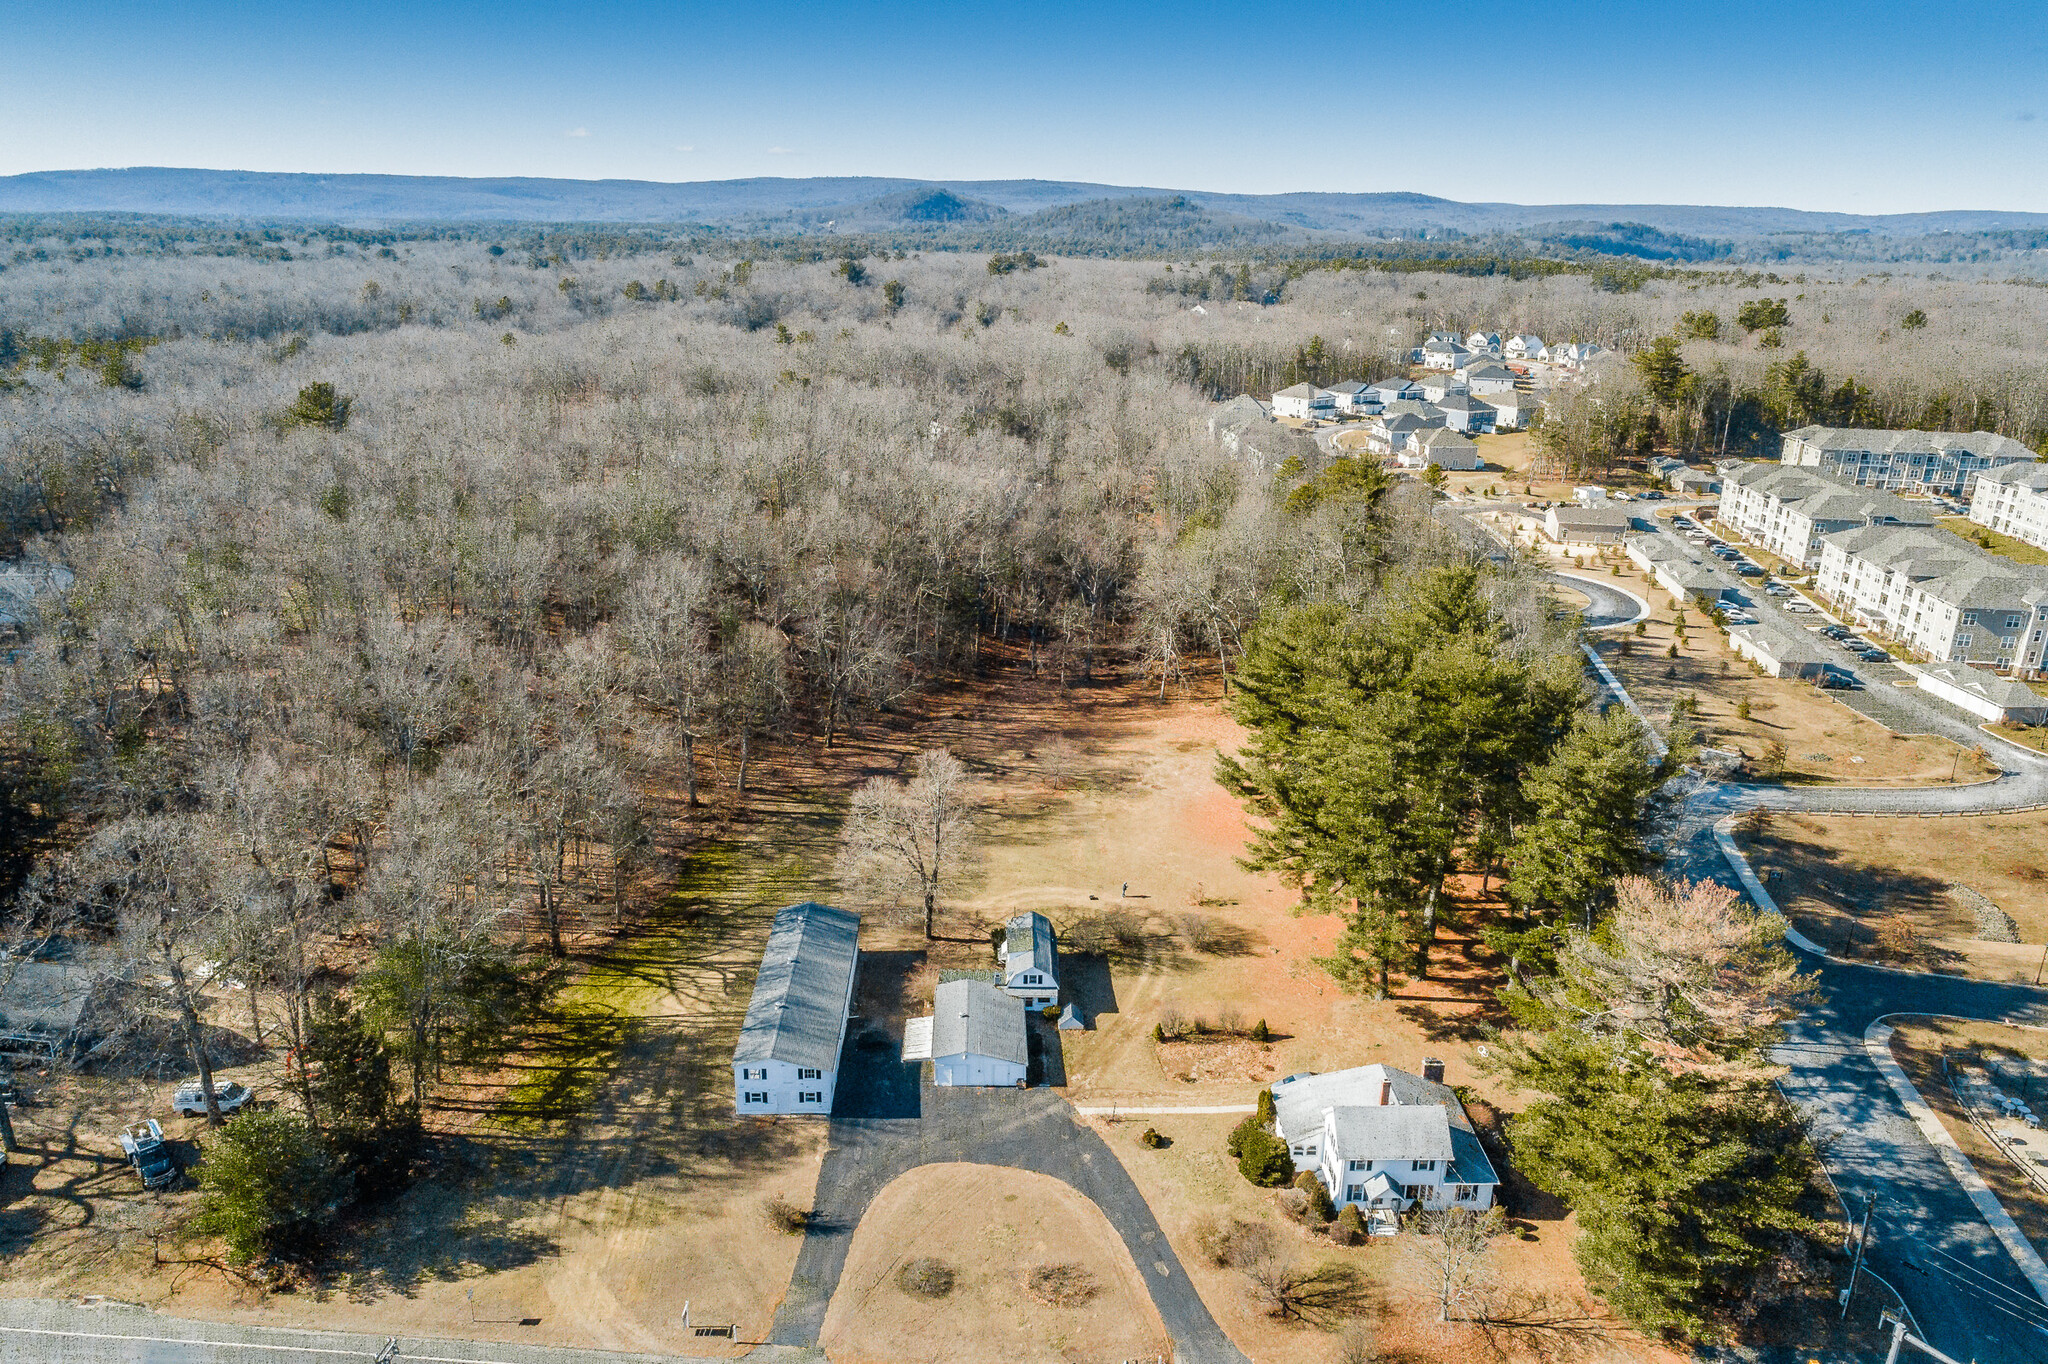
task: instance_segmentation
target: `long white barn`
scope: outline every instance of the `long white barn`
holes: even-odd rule
[[[831,1114],[836,1084],[836,1072],[847,1026],[858,958],[858,915],[810,902],[783,908],[775,917],[733,1059],[736,1111],[742,1116],[760,1114]]]

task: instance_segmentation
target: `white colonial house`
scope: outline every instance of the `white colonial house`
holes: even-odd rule
[[[902,1056],[905,1061],[932,1060],[935,1086],[1016,1086],[1026,1081],[1028,1066],[1027,1027],[1024,1004],[987,980],[962,978],[942,982],[936,987],[933,1016],[907,1020]]]
[[[2048,465],[2015,463],[1984,470],[1977,477],[1968,513],[1971,520],[1999,534],[2007,535],[2038,548],[2048,548]]]
[[[1501,338],[1498,333],[1475,331],[1464,339],[1465,347],[1478,354],[1500,355],[1502,346]]]
[[[1471,392],[1470,387],[1464,380],[1449,374],[1433,373],[1418,381],[1423,401],[1434,404],[1440,404],[1444,398],[1454,393],[1461,394]]]
[[[1549,347],[1546,359],[1553,365],[1569,371],[1581,371],[1592,360],[1607,353],[1604,348],[1592,343],[1565,343]]]
[[[1823,536],[1872,525],[1931,525],[1935,518],[1933,508],[1810,469],[1763,463],[1743,463],[1726,468],[1717,519],[1745,541],[1757,545],[1795,565],[1810,568],[1819,566]]]
[[[1336,411],[1336,397],[1305,382],[1275,392],[1271,400],[1274,416],[1304,420],[1333,418]]]
[[[1816,585],[1824,598],[1860,626],[1884,632],[1936,662],[1984,664],[2034,675],[2042,670],[2048,632],[2048,569],[2019,565],[1938,528],[1908,526],[1872,526],[1829,535],[1824,539]]]
[[[1470,348],[1457,341],[1430,341],[1422,347],[1422,365],[1433,370],[1454,371],[1464,366],[1473,357]]]
[[[1382,407],[1394,402],[1421,398],[1421,386],[1409,379],[1396,377],[1375,382],[1369,386],[1369,392]]]
[[[1286,1143],[1297,1171],[1314,1172],[1336,1204],[1390,1215],[1416,1209],[1440,1210],[1458,1206],[1481,1211],[1493,1205],[1499,1181],[1460,1099],[1443,1081],[1442,1062],[1428,1060],[1420,1076],[1379,1064],[1319,1075],[1294,1076],[1273,1085],[1276,1135]]]
[[[1541,400],[1535,395],[1511,390],[1506,392],[1485,395],[1485,400],[1495,411],[1495,425],[1497,430],[1519,430],[1527,427],[1535,413],[1542,407]]]
[[[1331,397],[1338,412],[1345,415],[1362,416],[1378,410],[1382,403],[1374,396],[1370,386],[1362,381],[1344,381],[1319,390]]]
[[[1031,1006],[1042,1006],[1056,1003],[1059,991],[1057,974],[1055,933],[1050,922],[1043,914],[1028,912],[1011,917],[1006,923],[1000,958],[1004,990]]]
[[[1955,433],[1897,430],[1831,428],[1814,425],[1787,432],[1782,439],[1781,460],[1784,464],[1815,468],[1863,486],[1899,491],[1969,498],[1978,477],[1985,470],[2008,465],[2034,463],[2035,452],[2011,438],[1989,432]]]
[[[833,1105],[837,1065],[847,1026],[858,958],[858,915],[815,903],[789,905],[775,916],[732,1061],[737,1114],[830,1114]]]
[[[1506,359],[1544,360],[1547,356],[1547,350],[1540,337],[1530,334],[1518,334],[1507,339],[1503,344],[1502,353]]]

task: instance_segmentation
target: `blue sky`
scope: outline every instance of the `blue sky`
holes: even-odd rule
[[[1611,3],[1596,0],[1322,5],[1166,3],[714,6],[636,3],[213,3],[67,5],[0,0],[0,173],[95,166],[164,165],[269,170],[676,180],[851,174],[957,179],[1035,177],[1243,192],[1412,190],[1465,200],[1758,204],[1868,212],[1955,208],[2048,209],[2048,3]]]

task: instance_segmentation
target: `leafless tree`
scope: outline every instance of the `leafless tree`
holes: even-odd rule
[[[1418,1212],[1412,1234],[1402,1238],[1411,1276],[1419,1292],[1435,1304],[1439,1323],[1482,1318],[1495,1283],[1490,1249],[1494,1240],[1504,1228],[1504,1215],[1497,1206],[1483,1211],[1456,1207]]]
[[[966,768],[945,749],[932,749],[918,755],[914,775],[906,782],[873,777],[856,792],[842,831],[838,865],[842,884],[861,887],[878,896],[908,891],[922,899],[925,938],[934,937],[936,906],[943,889],[970,866],[977,852],[975,828],[976,796]]]

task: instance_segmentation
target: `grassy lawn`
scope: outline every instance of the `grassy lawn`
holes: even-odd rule
[[[1773,816],[1764,832],[1738,832],[1738,841],[1800,930],[1833,952],[2004,981],[2034,981],[2048,932],[2048,823],[2038,812],[1934,819]],[[1976,915],[1949,891],[1957,883],[1984,895],[2016,921],[2022,945],[1982,941]]]
[[[1990,530],[1963,516],[1940,517],[1936,524],[1999,555],[2024,565],[2048,565],[2048,552],[2017,539]]]
[[[2038,1066],[2048,1059],[2048,1032],[1950,1019],[1927,1019],[1899,1023],[1890,1044],[1893,1055],[2035,1249],[2048,1252],[2048,1196],[2016,1167],[2011,1159],[1971,1121],[1943,1071],[1941,1061],[1945,1054],[1951,1066],[1982,1067],[1986,1061],[2003,1061],[2015,1071],[2021,1062]],[[2025,1141],[2048,1153],[2048,1132],[2029,1134]],[[2029,1100],[2039,1111],[2042,1097],[2037,1084]]]
[[[1108,1364],[1171,1353],[1170,1343],[1131,1254],[1101,1211],[1072,1187],[1049,1176],[980,1165],[951,1163],[923,1166],[896,1179],[877,1196],[855,1232],[839,1286],[829,1306],[820,1342],[832,1360],[899,1364],[948,1364],[969,1360],[1053,1359],[1081,1364]],[[906,1289],[898,1280],[906,1263],[932,1259],[954,1274],[951,1290],[937,1297]],[[1073,1291],[1050,1303],[1030,1286],[1033,1270],[1067,1266]]]
[[[1724,638],[1696,608],[1685,609],[1686,636],[1680,644],[1675,626],[1678,614],[1669,595],[1623,561],[1616,575],[1613,562],[1594,572],[1652,602],[1642,636],[1629,631],[1602,632],[1591,641],[1660,732],[1668,731],[1672,705],[1683,697],[1697,701],[1693,720],[1706,744],[1761,759],[1771,744],[1783,745],[1786,759],[1785,781],[1805,785],[1916,786],[1982,779],[1991,770],[1945,737],[1895,735],[1808,683],[1762,676],[1730,651]],[[1678,658],[1667,654],[1677,644]]]

